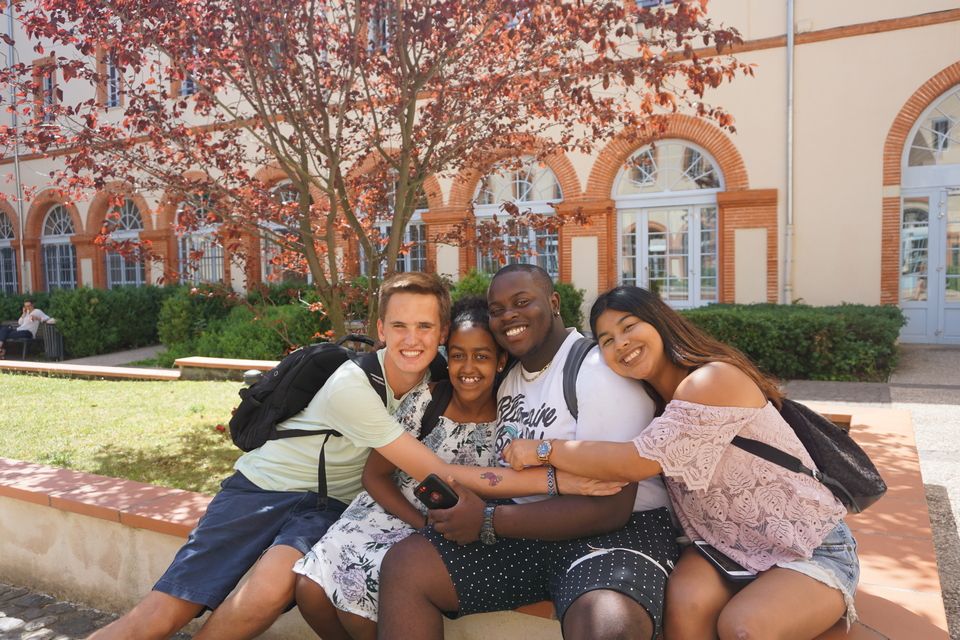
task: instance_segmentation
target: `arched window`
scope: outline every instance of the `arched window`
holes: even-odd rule
[[[716,195],[722,188],[722,176],[715,162],[705,151],[686,141],[663,140],[639,149],[622,166],[613,186],[613,193],[618,213],[618,247],[621,283],[649,288],[674,307],[692,307],[718,301],[718,223]]]
[[[114,251],[106,251],[107,287],[111,288],[122,286],[142,286],[145,281],[145,272],[143,260],[135,256],[126,256]],[[143,222],[141,213],[135,202],[130,199],[125,199],[122,206],[113,208],[107,220],[111,240],[120,241],[137,241],[139,237],[139,232],[143,230]]]
[[[223,249],[216,241],[214,235],[220,221],[219,217],[212,209],[209,194],[191,195],[182,201],[177,212],[177,224],[190,230],[181,236],[179,244],[180,282],[203,283],[224,283],[224,258]]]
[[[12,223],[5,212],[0,212],[0,293],[14,294],[18,292],[16,254],[13,244],[14,232]]]
[[[513,202],[520,206],[521,210],[543,215],[552,215],[554,211],[553,205],[563,200],[563,195],[558,180],[550,168],[531,157],[523,157],[518,168],[501,165],[496,167],[479,182],[474,198],[474,210],[478,225],[489,224],[496,215],[499,221],[504,215],[499,206],[505,202]],[[506,264],[519,263],[531,263],[542,267],[554,278],[559,277],[558,233],[554,230],[533,228],[508,221],[508,233],[501,237],[507,253],[501,257],[491,251],[479,248],[477,257],[478,269],[483,272],[493,273]]]
[[[47,292],[57,289],[75,289],[77,284],[77,270],[75,249],[70,239],[75,233],[73,222],[66,208],[61,205],[54,205],[48,212],[44,221],[41,242]]]
[[[904,342],[916,342],[960,344],[960,85],[947,91],[930,105],[915,123],[903,152],[902,164],[899,298],[907,323],[900,333]]]
[[[296,238],[295,242],[300,243],[299,233],[295,230],[299,224],[295,217],[281,220],[273,220],[262,223],[261,242],[261,277],[263,282],[296,281],[303,281],[312,282],[312,274],[307,270],[306,275],[298,269],[286,271],[281,264],[277,264],[276,260],[284,250],[276,236],[283,236],[291,239]],[[287,180],[277,185],[273,190],[272,194],[276,201],[282,205],[291,205],[298,202],[300,197],[299,191]]]
[[[426,271],[426,244],[427,240],[426,227],[422,219],[422,214],[427,211],[429,206],[425,191],[421,186],[417,191],[415,198],[414,212],[404,231],[401,250],[397,257],[395,268],[397,272]],[[395,179],[387,194],[387,206],[393,218],[396,205],[397,184]],[[391,233],[392,225],[387,221],[383,221],[377,227],[379,231],[381,240],[385,243]],[[367,275],[367,268],[364,252],[361,247],[361,274]],[[384,265],[381,265],[381,277],[385,272]],[[391,175],[396,176],[396,172],[391,171]]]

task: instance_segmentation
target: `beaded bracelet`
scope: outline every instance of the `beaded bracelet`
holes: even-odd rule
[[[559,495],[556,479],[556,469],[550,464],[546,465],[547,473],[547,493],[551,496],[555,496]]]

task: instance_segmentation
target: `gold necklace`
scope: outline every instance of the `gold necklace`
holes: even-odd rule
[[[549,368],[552,363],[552,359],[541,369],[529,377],[526,375],[525,370],[521,363],[520,373],[523,380],[527,382],[532,382],[536,380]]]

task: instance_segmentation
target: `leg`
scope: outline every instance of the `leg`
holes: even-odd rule
[[[230,596],[216,609],[195,638],[199,640],[232,640],[255,637],[267,629],[293,603],[296,574],[292,571],[293,565],[304,555],[298,549],[284,545],[279,545],[269,548],[253,567],[250,574],[234,594]]]
[[[443,636],[443,611],[455,611],[459,609],[458,597],[446,566],[434,546],[420,535],[414,534],[395,545],[386,555],[381,568],[380,604],[378,637],[391,640],[441,640]]]
[[[736,593],[736,587],[724,579],[716,569],[691,546],[684,550],[667,583],[664,630],[666,638],[670,640],[693,640],[717,638],[717,621],[723,608]]]
[[[840,591],[799,572],[781,568],[774,568],[763,573],[735,596],[722,611],[718,624],[719,637],[724,640],[747,640],[755,638],[767,640],[809,639],[817,636],[831,627],[844,613],[846,605]],[[802,596],[802,605],[798,605],[798,599]]]
[[[654,624],[646,610],[632,598],[616,591],[601,589],[585,593],[574,601],[567,610],[562,621],[563,639],[568,640],[630,640],[654,637]]]
[[[353,640],[376,640],[377,634],[377,622],[352,613],[338,610],[337,614],[344,628],[348,630],[349,636]]]
[[[324,640],[350,640],[350,636],[338,617],[338,612],[331,602],[323,588],[315,581],[303,575],[298,575],[296,582],[295,594],[297,605],[302,615],[311,628]]]
[[[126,614],[105,627],[93,633],[88,640],[120,640],[135,638],[139,640],[157,640],[170,637],[193,619],[202,609],[203,605],[189,602],[158,591],[152,591]]]

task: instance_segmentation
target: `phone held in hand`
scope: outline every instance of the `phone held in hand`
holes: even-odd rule
[[[706,542],[698,539],[694,544],[699,552],[703,556],[727,579],[734,582],[747,582],[753,580],[756,576],[756,574],[748,570]]]
[[[429,509],[447,509],[452,507],[457,504],[459,498],[455,491],[435,474],[429,474],[414,490],[416,498]]]

